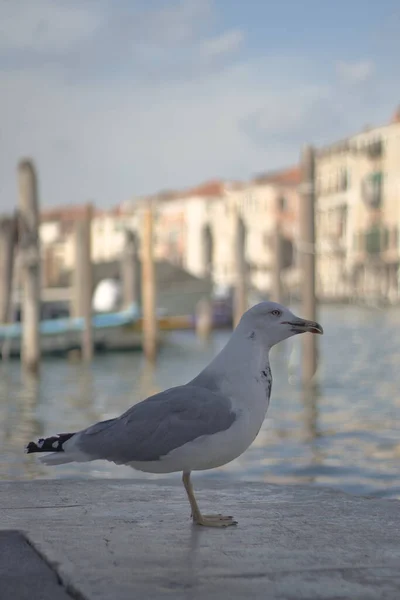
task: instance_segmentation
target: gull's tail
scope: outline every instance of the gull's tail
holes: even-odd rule
[[[46,438],[42,438],[35,442],[30,442],[26,447],[26,453],[49,453],[39,457],[40,462],[49,465],[55,465],[74,462],[86,462],[96,460],[102,458],[109,460],[108,456],[102,449],[102,441],[98,442],[94,451],[90,452],[90,442],[88,451],[85,450],[85,444],[82,444],[82,440],[94,438],[98,433],[100,438],[102,433],[106,431],[115,423],[116,419],[111,419],[94,424],[86,429],[72,433],[63,433]]]
[[[74,433],[62,433],[55,436],[40,439],[36,442],[30,442],[26,447],[26,453],[52,453],[45,456],[40,457],[40,461],[45,464],[50,465],[62,464],[77,461],[76,456],[65,453],[64,444],[76,434]]]

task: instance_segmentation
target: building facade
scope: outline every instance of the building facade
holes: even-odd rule
[[[197,277],[210,276],[216,289],[226,290],[235,284],[237,273],[235,246],[239,221],[243,232],[245,256],[250,287],[270,297],[277,296],[276,265],[282,266],[280,281],[288,297],[299,294],[300,272],[297,251],[301,202],[299,168],[292,168],[264,174],[244,183],[225,181],[210,181],[191,189],[159,193],[150,197],[133,199],[110,211],[95,210],[92,221],[92,254],[94,263],[112,261],[120,258],[125,242],[125,230],[132,230],[141,236],[141,217],[143,206],[151,202],[154,208],[154,257],[183,268]],[[363,131],[342,141],[319,149],[316,154],[316,216],[317,291],[321,299],[331,300],[383,298],[395,303],[399,298],[400,231],[400,111],[388,125]],[[42,251],[44,284],[55,280],[60,270],[73,268],[75,259],[73,230],[75,219],[83,217],[84,206],[53,209],[43,213],[40,233]]]
[[[318,290],[321,297],[332,299],[348,298],[383,299],[395,302],[398,298],[400,187],[400,122],[396,119],[386,126],[365,131],[336,144],[322,149],[318,152],[316,164],[316,180],[317,202],[316,219],[318,272]]]
[[[297,268],[295,261],[295,250],[298,231],[299,190],[300,174],[298,168],[294,168],[263,175],[247,183],[212,181],[193,189],[163,198],[156,202],[156,254],[174,263],[179,255],[180,264],[191,273],[200,277],[211,276],[216,289],[227,290],[235,284],[237,273],[235,246],[239,218],[244,232],[244,250],[250,287],[266,294],[271,294],[272,274],[274,268],[276,247],[273,241],[277,227],[281,232],[285,286],[296,286],[296,279],[293,275]],[[173,233],[174,246],[167,244]]]

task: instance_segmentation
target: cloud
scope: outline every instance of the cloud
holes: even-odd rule
[[[19,51],[43,53],[48,52],[59,52],[64,51],[72,47],[77,43],[92,36],[101,26],[103,20],[101,14],[84,6],[76,5],[69,5],[53,0],[14,0],[9,2],[2,2],[0,9],[0,51]]]
[[[156,10],[146,10],[138,12],[131,18],[131,25],[139,36],[141,41],[148,45],[161,47],[178,46],[189,43],[195,40],[196,38],[208,24],[212,18],[213,12],[213,6],[210,0],[181,0],[172,2],[160,9]]]
[[[253,113],[248,116],[246,122],[252,130],[264,138],[266,135],[282,138],[289,136],[294,136],[300,131],[302,135],[305,127],[309,128],[310,122],[310,114],[314,112],[316,104],[324,101],[330,98],[330,91],[329,87],[307,84],[296,86],[297,94],[295,102],[292,93],[280,93],[275,90],[268,94],[263,100],[262,106]]]
[[[226,36],[224,30],[215,40],[211,38],[207,62],[199,49],[209,37],[215,23],[215,7],[212,0],[172,0],[168,3],[156,0],[150,5],[138,0],[131,2],[122,0],[118,7],[110,0],[69,0],[39,0],[34,4],[26,0],[15,0],[3,9],[0,1],[0,70],[21,70],[42,68],[44,64],[55,73],[73,82],[107,80],[130,77],[142,81],[188,77],[194,71],[204,72],[222,64],[223,44],[232,46],[235,41],[230,34]],[[216,43],[220,43],[219,56],[218,50]]]
[[[242,31],[236,30],[231,30],[221,35],[203,42],[200,47],[200,54],[206,58],[214,58],[233,53],[239,49],[244,39],[244,35]]]
[[[148,8],[140,2],[133,2],[115,11],[115,5],[105,0],[100,0],[96,2],[72,0],[68,2],[64,0],[21,0],[3,1],[0,5],[0,52],[25,51],[33,51],[41,54],[73,50],[76,44],[86,49],[88,44],[98,49],[99,45],[110,45],[127,47],[172,48],[197,42],[213,20],[213,5],[211,0],[173,0],[168,3],[163,3],[157,8]]]
[[[374,73],[374,64],[370,61],[348,62],[341,61],[337,63],[336,67],[336,71],[340,79],[349,84],[354,85],[366,82],[371,78]]]

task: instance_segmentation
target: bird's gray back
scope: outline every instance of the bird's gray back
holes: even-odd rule
[[[104,459],[123,464],[138,461],[156,461],[177,448],[204,435],[211,435],[228,429],[235,420],[236,416],[229,399],[216,392],[209,389],[189,384],[169,389],[153,396],[135,405],[118,418],[99,423],[77,434],[76,441],[78,448],[95,459]]]

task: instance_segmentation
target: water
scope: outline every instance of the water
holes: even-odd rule
[[[351,493],[400,498],[400,323],[400,310],[381,311],[354,307],[323,307],[319,316],[326,333],[321,337],[320,388],[314,396],[302,393],[298,384],[298,365],[301,342],[299,337],[274,350],[272,360],[274,380],[270,409],[258,438],[246,453],[227,467],[195,475],[199,477],[283,483],[306,483],[333,487]],[[97,421],[113,417],[149,394],[183,382],[194,376],[226,342],[229,333],[217,333],[209,346],[204,346],[189,332],[173,334],[168,345],[162,350],[155,373],[146,368],[140,353],[98,356],[90,368],[58,359],[44,361],[40,383],[21,378],[18,362],[2,366],[0,382],[0,479],[23,479],[81,477],[147,477],[130,469],[99,461],[91,463],[48,468],[39,464],[34,457],[23,453],[24,445],[30,440],[59,432],[74,431]]]

